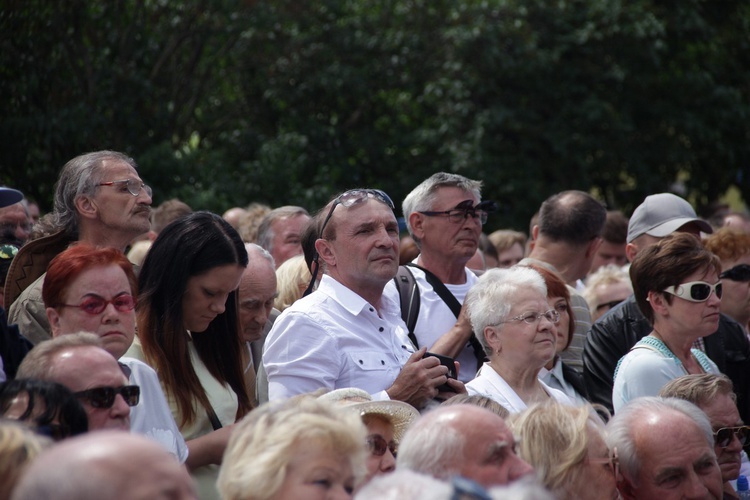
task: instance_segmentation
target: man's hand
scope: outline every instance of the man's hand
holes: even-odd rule
[[[445,355],[454,358],[458,356],[470,338],[472,333],[471,323],[466,312],[466,308],[462,307],[461,311],[453,327],[445,333],[431,346],[430,351],[439,354]]]
[[[437,387],[445,383],[448,379],[448,368],[441,365],[438,359],[434,357],[423,358],[427,348],[423,347],[417,351],[409,358],[391,387],[386,390],[391,399],[406,402],[419,409],[438,395]]]

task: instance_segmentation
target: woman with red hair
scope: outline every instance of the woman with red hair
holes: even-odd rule
[[[140,387],[140,399],[130,412],[130,426],[132,431],[143,434],[159,442],[183,463],[188,457],[188,448],[173,417],[154,370],[141,361],[123,356],[133,342],[135,334],[135,306],[137,298],[137,280],[131,264],[122,252],[113,248],[96,248],[82,243],[69,248],[57,256],[50,262],[44,282],[42,294],[53,337],[85,331],[97,335],[102,341],[102,347],[118,360],[130,383]],[[105,405],[111,399],[110,410],[119,394],[112,398],[105,398]],[[91,400],[84,403],[100,406],[101,402]]]

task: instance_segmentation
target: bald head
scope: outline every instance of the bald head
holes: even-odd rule
[[[43,452],[27,470],[14,493],[13,500],[34,500],[42,498],[54,498],[58,500],[84,500],[106,498],[116,500],[146,500],[162,498],[185,499],[195,499],[196,495],[192,481],[185,468],[157,443],[138,435],[115,431],[106,431],[69,439]]]
[[[486,487],[508,484],[533,472],[531,466],[518,457],[513,450],[515,442],[512,434],[502,418],[486,409],[471,405],[457,405],[441,407],[429,413],[412,425],[405,435],[400,445],[397,461],[398,468],[405,468],[444,479],[459,475],[472,479]]]

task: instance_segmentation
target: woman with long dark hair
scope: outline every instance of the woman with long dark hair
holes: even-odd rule
[[[200,498],[216,497],[215,482],[221,458],[229,437],[231,425],[250,411],[251,405],[244,382],[240,351],[237,287],[248,260],[244,244],[237,232],[219,216],[208,212],[195,212],[173,222],[162,231],[147,255],[139,276],[140,295],[137,310],[138,338],[127,354],[142,359],[157,371],[175,419],[184,437],[191,445],[187,464],[198,484]]]

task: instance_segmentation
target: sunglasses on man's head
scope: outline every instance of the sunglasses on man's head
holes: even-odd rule
[[[685,283],[675,286],[668,287],[663,291],[670,294],[692,302],[703,302],[709,299],[709,298],[713,291],[719,299],[722,297],[723,292],[722,283],[718,282],[713,285],[702,281],[694,281]]]
[[[340,205],[348,208],[366,201],[370,198],[377,200],[387,205],[391,210],[395,210],[395,206],[391,198],[384,191],[377,189],[354,189],[345,192],[338,196],[333,202],[330,209],[321,226],[320,232],[316,237],[323,238],[325,228],[331,218],[336,207]],[[319,255],[316,251],[311,264],[311,269],[314,267],[309,285],[302,296],[308,296],[313,290],[319,271]]]
[[[735,435],[738,439],[743,447],[748,441],[748,436],[750,436],[750,427],[746,426],[737,426],[735,427],[729,427],[721,428],[714,432],[715,443],[719,448],[724,448],[730,445]]]
[[[367,437],[366,443],[369,451],[376,456],[383,456],[386,452],[386,450],[390,450],[393,456],[396,457],[398,449],[398,445],[395,441],[387,442],[382,436],[375,434]]]
[[[719,279],[729,279],[733,281],[744,282],[750,281],[750,265],[746,264],[740,264],[736,266],[725,271],[720,274]]]
[[[118,387],[98,387],[74,393],[76,397],[87,400],[92,407],[97,408],[106,409],[111,408],[114,404],[117,394],[121,395],[128,406],[135,406],[139,403],[140,387],[136,385],[129,385]]]
[[[98,296],[88,296],[79,304],[58,304],[54,307],[73,307],[81,309],[84,312],[91,315],[96,315],[102,313],[110,303],[114,306],[117,311],[122,312],[132,311],[135,307],[135,300],[130,294],[124,294],[116,297],[111,300],[107,300]]]

